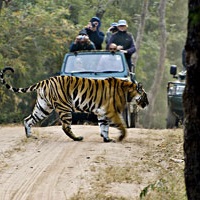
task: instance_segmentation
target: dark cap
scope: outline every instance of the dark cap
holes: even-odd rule
[[[90,21],[91,23],[96,22],[98,22],[98,24],[97,28],[100,28],[101,24],[101,22],[100,18],[96,17],[92,17]]]
[[[87,31],[84,29],[82,29],[79,33],[79,35],[87,35]]]
[[[100,22],[100,19],[97,17],[92,17],[90,21],[90,22],[94,22],[95,21]]]

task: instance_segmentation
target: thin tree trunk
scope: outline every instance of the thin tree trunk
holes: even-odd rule
[[[139,57],[140,45],[142,41],[143,34],[145,26],[146,15],[147,15],[148,10],[148,6],[149,0],[144,0],[143,2],[143,6],[141,16],[140,22],[137,34],[136,43],[136,47],[137,51],[136,52],[133,56],[133,59],[132,59],[135,66],[137,65],[137,61]]]
[[[149,101],[150,103],[147,114],[145,116],[145,121],[148,127],[151,127],[152,125],[152,120],[149,120],[153,114],[155,103],[157,96],[163,77],[165,67],[164,62],[165,64],[166,46],[166,30],[165,17],[166,1],[168,0],[160,0],[159,14],[160,16],[160,30],[161,34],[160,43],[160,53],[159,60],[157,68],[155,75],[153,84],[148,94]]]
[[[186,56],[187,74],[186,85],[183,96],[184,114],[184,142],[185,164],[185,181],[188,200],[200,200],[200,0],[189,0],[188,9],[189,7],[188,26],[188,33],[185,48],[186,52]]]

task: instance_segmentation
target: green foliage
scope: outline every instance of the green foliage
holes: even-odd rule
[[[158,180],[158,181],[152,184],[150,184],[143,189],[140,194],[140,198],[141,200],[148,194],[149,190],[153,190],[151,191],[158,190],[164,190],[164,181],[162,180]]]
[[[151,119],[152,121],[152,128],[164,128],[166,125],[166,120],[167,112],[166,108],[167,104],[166,93],[166,89],[167,81],[171,80],[172,78],[169,73],[170,65],[174,64],[177,65],[179,71],[182,70],[182,63],[181,56],[183,47],[184,49],[186,35],[187,17],[188,10],[187,9],[187,2],[171,1],[167,1],[166,10],[166,21],[167,43],[167,52],[165,60],[165,65],[166,67],[164,76],[161,84],[158,98],[156,99],[155,106],[156,104],[155,110]],[[137,65],[137,79],[143,82],[147,91],[151,88],[159,60],[159,53],[160,49],[159,45],[160,39],[158,11],[159,5],[159,1],[150,0],[149,11],[146,22],[144,35],[140,51],[139,59]]]
[[[30,2],[24,5],[21,1],[15,4],[16,8],[10,7],[2,12],[0,20],[1,27],[0,38],[0,57],[1,69],[5,66],[12,66],[15,70],[15,75],[12,84],[17,87],[25,87],[47,77],[52,76],[59,72],[63,57],[70,43],[71,38],[67,36],[72,34],[74,31],[74,26],[69,23],[65,16],[67,11],[64,7],[48,4],[48,6],[42,1],[37,4],[31,4]],[[33,95],[27,95],[22,98],[22,95],[15,95],[5,89],[1,89],[2,96],[2,100],[0,103],[0,109],[2,110],[2,114],[0,117],[0,122],[11,122],[11,119],[18,122],[22,120],[15,117],[22,115],[30,113],[30,108],[33,108],[29,105],[33,100]],[[29,109],[19,108],[23,102]],[[8,113],[17,113],[14,117],[10,117]],[[17,102],[14,98],[18,98]]]
[[[15,78],[12,83],[17,87],[25,87],[47,77],[55,75],[60,69],[64,55],[69,49],[70,44],[74,39],[76,35],[88,22],[97,13],[101,13],[102,17],[102,23],[101,30],[105,33],[112,22],[116,22],[120,19],[126,19],[128,23],[129,27],[128,31],[131,32],[136,40],[139,24],[143,1],[138,0],[114,1],[102,0],[98,1],[94,0],[71,0],[65,1],[59,0],[55,1],[29,0],[15,0],[7,8],[3,8],[0,14],[0,70],[5,66],[12,66],[15,70]],[[166,74],[162,82],[160,95],[157,103],[158,107],[153,120],[155,127],[163,127],[166,104],[166,98],[165,93],[167,80],[170,80],[169,71],[169,65],[174,64],[178,65],[180,71],[182,69],[181,62],[181,52],[184,45],[186,34],[187,2],[176,1],[167,1],[166,17],[167,33],[168,37],[167,44],[166,67]],[[159,1],[149,0],[149,6],[144,33],[141,45],[138,63],[136,69],[136,78],[141,81],[148,92],[153,82],[158,63],[159,53],[159,39],[160,34],[159,29],[159,17],[158,15]],[[19,95],[15,95],[0,86],[0,93],[1,97],[0,108],[2,114],[0,117],[0,123],[5,122],[10,122],[11,118],[8,114],[6,106],[8,106],[10,111],[16,114],[12,121],[16,121],[18,113],[22,116],[29,114],[31,107],[28,102],[33,102],[32,95],[27,95],[23,96]],[[29,109],[19,108],[19,102],[24,103]],[[156,118],[163,118],[162,122]],[[12,103],[7,100],[12,98]],[[8,103],[5,107],[5,99]],[[161,117],[159,113],[163,113]]]

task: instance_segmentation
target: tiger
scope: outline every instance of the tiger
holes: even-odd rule
[[[62,125],[62,129],[68,137],[75,141],[83,141],[83,136],[77,136],[73,133],[71,128],[72,120],[72,112],[80,112],[93,113],[97,115],[98,122],[100,129],[100,134],[104,142],[116,141],[109,137],[109,125],[112,124],[121,132],[117,140],[118,141],[122,141],[126,136],[126,129],[122,114],[127,102],[131,102],[134,97],[139,108],[144,108],[149,104],[147,94],[143,88],[142,84],[125,80],[122,80],[118,78],[111,77],[104,79],[98,79],[86,78],[71,76],[66,76],[60,75],[51,77],[45,80],[40,81],[26,88],[15,88],[6,82],[4,78],[5,71],[10,71],[14,74],[14,69],[11,67],[6,67],[0,71],[0,82],[9,90],[15,93],[27,93],[35,91],[37,92],[37,99],[33,111],[28,117],[24,118],[24,124],[26,136],[27,138],[32,137],[31,128],[32,126],[49,116],[54,109],[58,114]]]

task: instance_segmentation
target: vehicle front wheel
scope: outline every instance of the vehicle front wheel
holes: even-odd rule
[[[134,109],[132,113],[131,111],[131,104],[129,103],[127,103],[127,105],[123,113],[123,117],[126,123],[127,128],[135,128],[136,122],[136,114],[138,114],[134,112]]]

